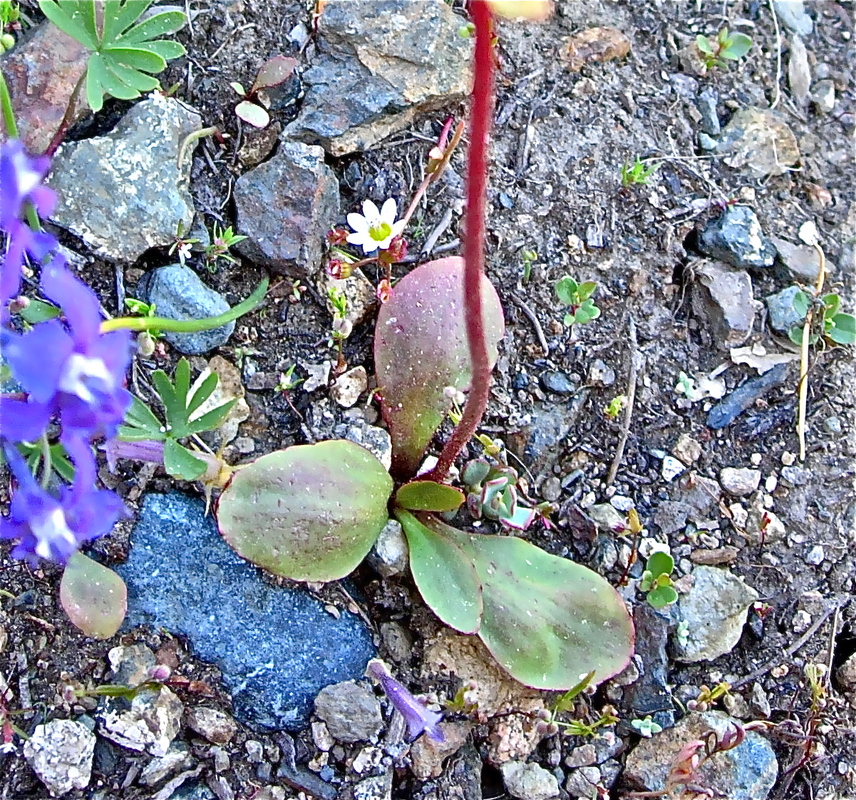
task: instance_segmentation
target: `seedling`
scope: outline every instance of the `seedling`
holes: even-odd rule
[[[699,51],[706,70],[711,70],[717,67],[725,67],[729,61],[737,61],[749,52],[753,42],[750,37],[741,33],[729,33],[728,28],[724,26],[719,32],[716,37],[712,39],[700,34],[696,38],[696,46]]]
[[[333,309],[333,321],[331,329],[331,338],[330,343],[335,345],[337,349],[337,363],[335,369],[336,373],[341,374],[347,367],[343,351],[343,343],[350,335],[352,331],[352,323],[347,319],[348,303],[347,297],[338,286],[333,285],[328,288],[328,298]]]
[[[712,706],[729,692],[731,686],[725,681],[719,683],[711,689],[706,685],[701,685],[697,698],[690,700],[687,704],[688,710],[703,712],[709,710]]]
[[[644,719],[635,719],[631,720],[631,726],[639,732],[639,734],[645,738],[650,738],[655,734],[662,732],[663,729],[661,725],[654,721],[651,715],[647,715]]]
[[[684,620],[680,620],[677,624],[675,634],[676,639],[681,647],[685,647],[689,644],[690,628],[689,623]]]
[[[653,608],[662,608],[677,601],[678,595],[672,584],[671,574],[674,569],[674,560],[671,555],[663,551],[655,551],[648,559],[640,584],[640,590],[646,593],[646,599]]]
[[[521,256],[523,266],[522,281],[525,285],[529,282],[531,278],[532,267],[538,256],[535,250],[528,249],[522,251]]]
[[[649,179],[659,168],[659,164],[655,163],[648,164],[637,155],[632,163],[626,162],[622,165],[620,175],[621,184],[623,188],[627,188],[637,185],[646,185]]]
[[[17,3],[12,0],[0,0],[0,55],[12,49],[16,42],[15,36],[6,28],[11,29],[20,18],[20,12]]]
[[[275,391],[286,393],[298,387],[303,381],[303,379],[294,377],[294,372],[297,365],[293,363],[285,372],[280,374],[279,381],[275,388]]]
[[[238,262],[230,251],[231,247],[247,238],[247,236],[235,234],[231,226],[221,229],[215,221],[213,228],[213,235],[211,243],[204,249],[204,258],[208,272],[214,272],[217,268],[217,264],[220,259],[233,264]]]
[[[255,127],[263,129],[270,123],[270,117],[268,112],[269,102],[264,90],[284,83],[292,74],[297,64],[296,60],[282,55],[277,55],[265,62],[260,69],[249,91],[246,91],[242,84],[238,82],[231,82],[230,87],[244,99],[235,108],[236,115],[242,120]]]
[[[570,307],[564,318],[564,324],[569,327],[575,324],[585,324],[599,317],[601,312],[591,298],[598,286],[596,282],[590,280],[579,284],[571,277],[566,275],[559,279],[555,286],[555,292],[562,303]]]
[[[173,242],[168,252],[169,255],[176,253],[182,266],[184,266],[187,259],[190,257],[193,245],[198,244],[200,239],[186,236],[184,229],[184,222],[179,220]]]
[[[846,313],[840,312],[840,296],[835,293],[829,293],[815,299],[807,292],[801,289],[793,297],[793,308],[802,318],[806,318],[810,307],[814,307],[814,317],[817,322],[816,331],[809,334],[809,344],[813,345],[821,341],[830,345],[851,345],[856,343],[856,316]],[[794,343],[801,344],[803,337],[803,324],[798,324],[790,330],[789,337]]]
[[[618,395],[611,400],[604,408],[604,414],[609,418],[613,420],[617,419],[620,415],[625,407],[627,402],[627,395]]]

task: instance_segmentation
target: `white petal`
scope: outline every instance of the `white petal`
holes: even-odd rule
[[[347,222],[352,229],[359,232],[368,231],[369,226],[369,222],[364,216],[354,213],[349,213],[347,216]]]
[[[403,220],[399,220],[392,225],[392,231],[391,238],[394,238],[402,233],[407,223]]]
[[[353,245],[362,247],[363,251],[367,254],[372,252],[377,248],[377,244],[366,231],[350,234],[346,239],[347,242]]]
[[[391,226],[395,221],[397,212],[397,206],[396,202],[393,198],[389,198],[384,203],[381,210],[380,215],[381,220]]]
[[[363,214],[369,222],[370,226],[374,225],[376,220],[380,217],[380,213],[377,207],[373,201],[367,199],[363,203]]]

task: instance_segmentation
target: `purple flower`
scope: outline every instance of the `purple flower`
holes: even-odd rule
[[[26,401],[7,398],[0,399],[0,415],[3,419],[3,436],[12,441],[30,441],[40,436],[52,415],[59,413],[62,426],[61,438],[64,444],[74,439],[87,441],[101,435],[112,437],[123,418],[132,398],[122,384],[133,352],[130,332],[120,330],[101,335],[99,307],[94,293],[67,270],[62,256],[56,256],[42,271],[41,285],[45,295],[62,307],[70,330],[56,319],[40,323],[22,336],[7,330],[0,331],[5,357],[14,376],[28,396]]]
[[[49,233],[33,231],[22,219],[25,213],[25,203],[32,203],[39,215],[45,217],[52,212],[56,198],[54,191],[40,184],[49,170],[50,160],[46,156],[29,157],[20,141],[9,141],[0,145],[0,228],[8,234],[7,250],[0,266],[0,323],[8,317],[7,302],[18,294],[20,288],[21,266],[26,252],[39,262],[56,247],[56,240]]]
[[[367,666],[367,674],[379,682],[387,696],[393,705],[403,716],[407,725],[409,738],[413,741],[424,732],[433,740],[437,742],[445,742],[445,736],[439,726],[442,719],[442,714],[429,710],[397,681],[392,678],[386,665],[378,659],[372,659]]]
[[[9,517],[0,518],[0,539],[17,540],[18,544],[12,551],[12,557],[26,559],[35,567],[39,558],[63,564],[77,551],[82,543],[95,539],[110,531],[118,518],[128,514],[120,498],[110,491],[94,489],[96,470],[94,457],[88,445],[79,441],[66,446],[77,468],[73,486],[62,486],[57,497],[49,493],[37,483],[17,449],[9,445],[4,448],[7,461],[19,485],[11,500]]]

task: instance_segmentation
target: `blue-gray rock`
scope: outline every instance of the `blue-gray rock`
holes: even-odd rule
[[[721,132],[721,128],[717,110],[718,94],[713,87],[707,86],[699,95],[696,101],[697,107],[701,116],[700,126],[702,131],[712,137],[718,137]]]
[[[376,0],[368,13],[365,5],[347,0],[328,0],[319,22],[319,55],[303,76],[307,89],[299,117],[285,129],[286,135],[313,144],[321,144],[331,155],[338,156],[365,149],[408,124],[418,114],[454,103],[469,94],[471,42],[457,35],[462,21],[443,0],[426,0],[416,3],[405,0]]]
[[[221,315],[230,309],[229,303],[219,293],[205,285],[195,272],[186,265],[175,264],[159,268],[145,274],[138,284],[138,294],[144,302],[156,305],[156,315],[178,320],[192,320]],[[223,326],[205,331],[189,333],[164,332],[164,339],[180,352],[189,355],[200,355],[225,344],[234,330],[235,322],[233,321]]]
[[[776,781],[778,770],[778,763],[771,745],[762,735],[751,730],[737,747],[715,755],[700,766],[697,784],[711,790],[714,796],[726,797],[730,800],[765,800]],[[720,738],[739,723],[720,711],[710,711],[703,713],[691,713],[671,729],[642,740],[628,754],[623,779],[630,788],[644,791],[663,792],[667,776],[678,753],[687,743],[696,739],[703,739],[708,732],[715,731]]]
[[[772,266],[776,255],[775,247],[763,234],[760,224],[753,210],[747,206],[728,206],[719,218],[711,221],[699,234],[699,249],[704,253],[725,263],[738,268],[760,268]]]
[[[775,294],[767,296],[765,300],[768,310],[768,321],[770,326],[775,332],[786,336],[793,327],[802,323],[805,315],[800,314],[794,307],[794,298],[802,290],[797,286],[791,286]]]
[[[714,429],[719,429],[728,426],[742,413],[753,405],[756,401],[773,388],[783,384],[787,375],[787,363],[777,365],[761,376],[748,380],[724,398],[711,409],[707,418],[707,426]]]
[[[301,277],[314,273],[320,266],[325,247],[325,235],[339,216],[339,187],[335,174],[324,162],[324,151],[319,147],[283,139],[274,157],[243,175],[235,182],[234,191],[238,230],[249,238],[237,244],[236,249],[249,260],[266,265],[275,271]]]
[[[694,281],[691,286],[691,303],[694,313],[705,322],[717,346],[723,349],[739,346],[747,340],[753,329],[755,310],[751,278],[745,271],[732,269],[714,261],[706,261],[693,268]]]
[[[188,638],[197,657],[216,665],[233,700],[235,718],[259,730],[298,729],[306,726],[315,695],[326,685],[363,676],[367,661],[375,655],[370,633],[358,618],[344,611],[338,619],[326,612],[323,605],[301,589],[276,587],[264,581],[260,570],[239,558],[220,537],[213,516],[205,517],[203,502],[177,493],[165,495],[152,494],[145,496],[138,522],[131,536],[131,549],[128,561],[117,569],[128,586],[128,615],[125,627],[147,626],[162,627]]]
[[[199,114],[175,99],[154,94],[133,106],[108,135],[61,145],[54,159],[48,183],[58,194],[57,206],[50,220],[77,235],[98,255],[114,261],[133,262],[149,248],[170,245],[180,222],[186,231],[192,227],[195,211],[188,187],[192,148],[183,154],[182,163],[178,164],[179,151],[186,136],[202,127]]]
[[[547,371],[540,376],[540,381],[543,389],[552,392],[559,394],[571,394],[575,392],[577,388],[577,384],[573,383],[567,374],[559,371]]]
[[[793,32],[805,37],[811,35],[813,28],[813,22],[810,16],[806,13],[803,0],[773,0],[773,5],[777,16],[782,24]]]
[[[537,476],[545,471],[558,461],[563,441],[584,405],[589,392],[583,388],[567,405],[561,404],[536,405],[531,412],[531,422],[519,432],[509,436],[508,443],[513,452],[526,463],[533,474]]]
[[[778,253],[777,264],[781,265],[780,272],[783,278],[803,283],[814,284],[817,280],[820,267],[820,256],[816,248],[806,245],[798,245],[781,238],[773,236],[771,240]],[[826,259],[825,267],[828,273],[836,271],[836,267],[830,260]]]

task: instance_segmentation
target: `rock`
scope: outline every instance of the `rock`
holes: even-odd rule
[[[304,364],[303,366],[308,374],[307,378],[303,383],[301,387],[305,392],[311,392],[317,389],[328,385],[329,375],[332,365],[330,361],[325,361],[320,364]]]
[[[750,107],[741,109],[734,114],[724,129],[717,150],[727,165],[736,169],[746,169],[753,178],[782,175],[799,162],[800,154],[795,135],[782,117],[770,110]]]
[[[334,279],[323,270],[319,273],[318,284],[319,293],[325,300],[327,310],[330,315],[334,315],[334,309],[328,295],[329,288],[335,286],[343,295],[347,301],[345,319],[353,328],[372,317],[378,305],[377,297],[374,285],[368,280],[360,269],[355,269],[347,279]]]
[[[669,659],[666,651],[669,629],[669,619],[666,614],[653,608],[645,601],[633,608],[633,619],[636,632],[636,653],[633,660],[638,669],[638,678],[623,689],[622,707],[628,709],[630,718],[643,718],[649,715],[665,729],[674,725],[673,701],[669,684]]]
[[[593,62],[605,62],[625,57],[629,54],[631,47],[630,39],[623,33],[615,28],[605,27],[593,27],[566,38],[560,55],[565,61],[569,72],[579,72],[584,65]]]
[[[471,42],[457,35],[462,22],[449,6],[439,0],[415,3],[404,0],[377,0],[368,14],[361,5],[345,0],[328,0],[318,23],[319,54],[302,77],[307,88],[299,117],[285,129],[287,136],[314,144],[321,144],[330,155],[339,156],[367,149],[388,135],[407,126],[419,114],[456,103],[469,94]]]
[[[739,553],[739,549],[733,546],[728,545],[723,547],[708,549],[696,549],[691,552],[690,559],[694,564],[713,566],[732,563],[735,561]]]
[[[812,284],[816,282],[820,266],[820,257],[815,247],[803,245],[797,245],[778,237],[771,237],[771,241],[777,252],[779,262],[783,267],[784,277],[800,282]],[[827,260],[825,267],[829,272],[834,271],[834,266]]]
[[[505,787],[512,796],[521,800],[546,800],[559,796],[559,785],[556,777],[538,764],[518,761],[510,761],[502,765],[501,771]]]
[[[728,467],[721,470],[719,476],[719,481],[724,490],[733,496],[740,497],[744,497],[752,494],[759,486],[762,475],[760,470],[745,468],[734,468]]]
[[[558,501],[561,496],[562,488],[560,480],[555,476],[548,476],[541,485],[539,491],[542,498],[546,501],[551,503]]]
[[[693,582],[688,593],[680,597],[678,603],[678,617],[688,625],[688,636],[685,645],[676,645],[678,661],[695,662],[714,659],[732,650],[739,640],[746,620],[749,606],[759,599],[757,592],[727,570],[706,566],[698,566],[692,571]]]
[[[574,768],[595,765],[598,761],[598,756],[597,749],[594,744],[585,744],[573,749],[569,755],[565,758],[564,762],[567,767]]]
[[[387,430],[368,424],[363,420],[352,425],[344,426],[337,426],[335,430],[338,436],[358,444],[371,452],[388,471],[391,467],[392,453],[391,438]]]
[[[701,457],[702,451],[702,444],[687,434],[681,434],[678,439],[672,450],[672,454],[684,464],[689,466],[696,462]]]
[[[774,263],[776,251],[771,242],[764,237],[760,224],[753,210],[747,206],[736,205],[727,207],[720,217],[709,222],[699,234],[699,249],[708,255],[740,269],[769,267]]]
[[[407,570],[409,559],[409,552],[407,542],[402,530],[401,524],[396,520],[390,519],[383,528],[368,557],[369,564],[382,576],[387,578],[402,574]]]
[[[831,114],[835,107],[836,98],[834,81],[828,79],[817,82],[812,89],[811,94],[811,98],[819,114]]]
[[[788,372],[788,365],[783,363],[774,367],[762,375],[748,380],[718,403],[710,411],[707,418],[707,426],[714,429],[720,429],[729,425],[741,414],[772,389],[781,385],[785,382]]]
[[[138,284],[138,294],[145,303],[155,304],[157,315],[177,320],[193,320],[219,315],[229,310],[230,306],[224,297],[203,283],[196,273],[188,266],[173,264],[146,273]],[[200,355],[225,344],[234,330],[236,322],[232,321],[223,326],[209,330],[189,333],[165,332],[163,338],[180,352],[189,355]]]
[[[813,30],[813,22],[811,18],[805,11],[803,0],[773,0],[773,5],[777,16],[782,24],[791,31],[805,37],[810,36]]]
[[[369,689],[351,680],[324,687],[315,699],[315,712],[326,724],[330,734],[339,741],[349,743],[371,740],[377,736],[383,726],[380,704],[377,698]]]
[[[274,271],[302,278],[313,274],[320,268],[325,249],[325,236],[339,214],[339,197],[338,182],[333,172],[324,162],[324,153],[321,148],[283,139],[274,157],[238,178],[234,187],[238,231],[248,237],[235,246],[236,250],[250,260],[266,265]]]
[[[742,743],[733,749],[717,754],[700,767],[698,785],[730,800],[765,800],[774,784],[778,773],[778,766],[772,747],[760,734],[750,731]],[[702,713],[691,713],[673,728],[641,741],[628,755],[624,775],[625,782],[634,789],[645,791],[663,791],[668,773],[681,748],[691,741],[701,738],[711,729],[721,736],[737,723],[721,712],[710,711]]]
[[[596,504],[587,509],[587,514],[601,532],[615,535],[626,528],[627,518],[610,504]]]
[[[189,728],[213,744],[226,744],[231,740],[237,730],[237,726],[234,720],[230,715],[215,709],[204,707],[188,709],[186,719]]]
[[[360,677],[374,652],[369,632],[357,616],[344,611],[337,619],[325,611],[323,605],[302,589],[278,587],[264,581],[259,570],[238,557],[223,541],[212,518],[205,516],[204,502],[176,493],[165,495],[149,494],[144,497],[138,523],[132,533],[129,560],[116,568],[128,585],[128,628],[146,624],[187,636],[198,658],[214,663],[221,670],[223,682],[232,695],[235,718],[257,729],[299,729],[306,726],[314,697],[322,687],[336,681]]]
[[[825,560],[825,552],[823,546],[818,544],[813,546],[806,555],[805,558],[806,563],[814,566],[818,566]]]
[[[85,789],[89,784],[96,739],[95,735],[82,723],[72,720],[55,719],[43,725],[37,725],[31,737],[25,741],[23,749],[24,756],[30,766],[49,791],[52,796],[60,796],[74,789]]]
[[[447,758],[456,753],[466,742],[474,723],[470,722],[441,722],[440,726],[445,738],[445,742],[437,742],[427,736],[420,736],[411,747],[411,768],[416,778],[422,780],[440,777],[443,773],[443,765]]]
[[[805,105],[808,99],[809,90],[811,83],[811,74],[806,47],[798,35],[793,35],[791,41],[790,54],[788,68],[788,76],[791,93],[799,106]]]
[[[763,719],[767,719],[771,716],[772,710],[768,697],[761,684],[756,682],[753,686],[750,694],[749,703],[751,711],[757,716]]]
[[[563,442],[583,405],[576,403],[577,398],[586,397],[586,391],[581,391],[568,408],[555,404],[535,405],[531,411],[531,422],[520,431],[509,435],[508,444],[510,448],[529,468],[536,477],[545,472],[557,459],[557,451],[563,446]]]
[[[699,95],[696,101],[696,105],[701,116],[701,121],[700,126],[702,131],[712,137],[718,137],[721,132],[721,128],[717,110],[718,99],[719,99],[717,91],[712,86],[707,86]]]
[[[851,693],[856,692],[856,654],[849,657],[836,671],[836,677],[838,682],[844,691]]]
[[[558,371],[547,371],[540,376],[540,382],[543,390],[566,395],[572,394],[578,389],[577,385],[571,381],[565,373]]]
[[[768,310],[768,321],[771,329],[782,335],[787,336],[791,329],[804,321],[804,315],[800,314],[794,306],[794,298],[802,290],[797,286],[791,286],[775,294],[767,296],[765,300]]]
[[[686,468],[684,464],[675,457],[667,455],[664,458],[662,462],[661,474],[666,482],[670,482],[684,472]]]
[[[666,500],[659,503],[652,522],[666,535],[681,531],[685,528],[689,514],[693,510],[687,503],[679,501],[670,501]]]
[[[392,771],[390,769],[382,775],[367,778],[355,784],[352,791],[353,800],[390,800],[392,789]]]
[[[751,279],[747,273],[733,270],[713,261],[705,261],[695,269],[695,279],[691,286],[692,307],[695,313],[707,323],[718,347],[725,349],[743,344],[751,334],[755,315],[755,310]]]
[[[698,135],[698,141],[701,149],[707,151],[714,151],[718,146],[718,141],[702,131]]]
[[[250,417],[250,409],[245,399],[245,391],[238,368],[226,359],[218,355],[210,360],[207,368],[198,375],[194,383],[194,387],[200,384],[212,373],[218,376],[217,386],[207,400],[190,416],[192,420],[230,401],[236,401],[222,422],[215,430],[203,433],[203,437],[213,448],[222,447],[236,439],[240,424]],[[256,448],[254,443],[250,438],[249,443],[252,447],[249,452]]]
[[[595,359],[591,364],[589,368],[588,377],[589,383],[601,387],[609,387],[615,384],[616,376],[615,371],[601,359]]]
[[[587,766],[573,771],[569,776],[565,785],[565,789],[572,798],[586,800],[596,800],[600,796],[597,787],[601,779],[601,772],[597,767]]]
[[[143,785],[154,786],[172,774],[191,767],[193,763],[193,759],[186,745],[180,742],[174,742],[163,756],[151,760],[144,768],[138,781]]]
[[[188,135],[201,127],[200,115],[178,101],[158,94],[152,94],[132,107],[108,135],[63,144],[56,153],[47,183],[58,193],[58,203],[50,220],[80,237],[97,255],[113,261],[133,262],[149,248],[166,246],[173,242],[179,223],[188,231],[196,214],[188,187],[192,154],[186,151],[179,167],[178,156],[181,145]]]
[[[365,367],[358,366],[340,375],[334,382],[330,389],[331,398],[341,407],[349,408],[356,404],[359,398],[368,388],[368,377]]]

